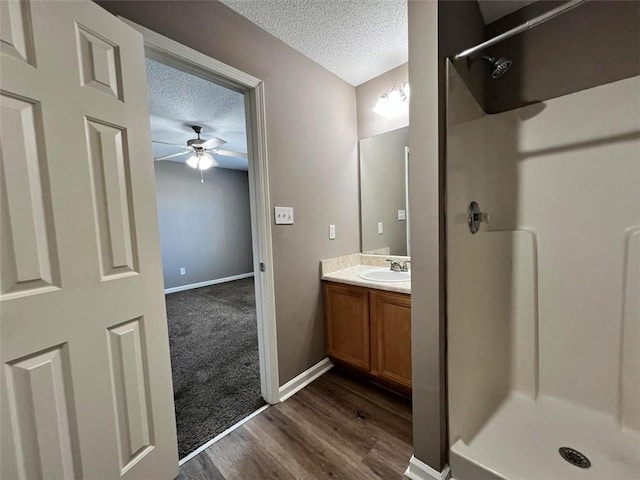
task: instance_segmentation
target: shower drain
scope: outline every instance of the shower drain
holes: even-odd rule
[[[559,452],[563,459],[575,466],[582,468],[589,468],[591,465],[591,463],[587,456],[580,452],[574,449],[567,447],[559,447]]]

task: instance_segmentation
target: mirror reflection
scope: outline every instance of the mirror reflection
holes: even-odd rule
[[[360,194],[362,253],[386,255],[410,255],[409,234],[408,174],[409,170],[408,127],[406,127],[367,138],[360,141]]]

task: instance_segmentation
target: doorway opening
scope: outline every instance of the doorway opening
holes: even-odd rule
[[[265,404],[261,395],[250,213],[246,130],[244,96],[223,86],[148,58],[146,64],[152,145],[154,158],[157,202],[178,440],[179,458],[183,458]]]
[[[142,33],[144,37],[159,218],[180,462],[185,462],[261,409],[279,401],[274,302],[264,117],[263,85],[261,81],[140,26],[127,22]]]

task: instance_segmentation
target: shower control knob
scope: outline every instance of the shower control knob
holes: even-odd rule
[[[477,218],[479,222],[484,223],[488,223],[489,221],[489,214],[485,212],[480,212],[476,214],[476,218]]]
[[[478,232],[480,227],[480,223],[489,223],[489,214],[486,212],[481,212],[478,203],[472,200],[468,208],[468,225],[471,233],[474,234]]]

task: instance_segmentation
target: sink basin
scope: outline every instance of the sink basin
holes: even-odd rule
[[[386,282],[390,283],[399,282],[406,282],[411,280],[411,276],[410,272],[400,271],[392,271],[388,268],[377,268],[361,272],[357,275],[363,279],[376,282]]]

